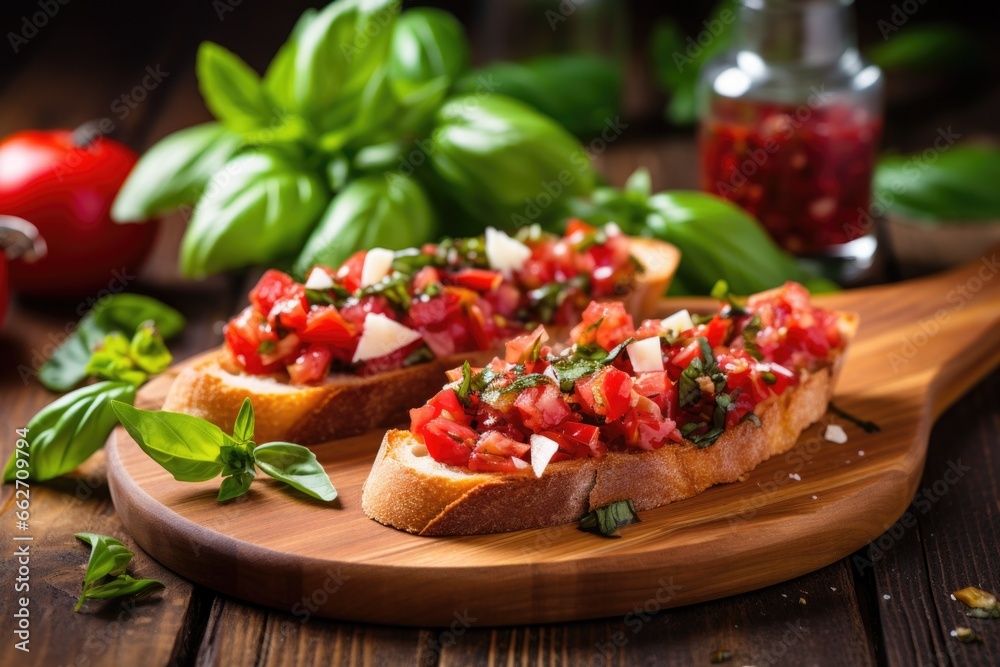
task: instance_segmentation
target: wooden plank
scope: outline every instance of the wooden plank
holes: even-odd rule
[[[453,611],[466,609],[487,624],[540,622],[602,616],[644,601],[666,571],[682,586],[669,606],[694,603],[765,586],[821,567],[853,551],[901,514],[918,483],[929,424],[943,405],[955,400],[1000,358],[1000,330],[996,329],[1000,283],[990,283],[962,308],[940,317],[942,330],[934,337],[923,335],[919,323],[940,310],[951,287],[979,271],[976,264],[931,279],[839,294],[825,302],[860,313],[862,328],[848,355],[837,393],[842,406],[882,423],[882,433],[868,434],[849,424],[850,448],[823,442],[815,426],[804,435],[800,448],[762,463],[743,484],[719,485],[694,498],[644,513],[642,523],[629,528],[628,539],[600,543],[570,526],[450,540],[421,539],[376,525],[362,514],[357,501],[382,432],[313,447],[341,493],[337,508],[296,498],[266,481],[253,489],[247,500],[220,507],[214,499],[219,483],[180,484],[147,457],[121,432],[112,450],[111,481],[117,508],[135,538],[165,563],[194,580],[240,598],[281,607],[313,588],[327,570],[342,568],[347,578],[340,598],[322,606],[320,614],[360,621],[396,623],[451,623]],[[211,567],[176,545],[190,536],[194,524],[211,557]],[[172,379],[168,373],[142,390],[146,406],[161,402]],[[919,335],[922,353],[896,365],[898,345]],[[405,590],[407,606],[395,602]],[[296,521],[296,531],[286,531],[289,520]],[[456,576],[455,569],[477,576]]]
[[[874,542],[866,557],[854,560],[858,570],[872,569],[876,583],[887,664],[904,666],[913,664],[968,665],[1000,664],[1000,629],[995,621],[966,618],[964,605],[949,598],[952,591],[973,585],[995,593],[1000,591],[1000,494],[996,443],[1000,440],[1000,416],[995,403],[1000,391],[1000,373],[994,373],[942,417],[932,433],[924,476],[907,514]],[[984,640],[983,644],[963,645],[949,634],[957,626],[972,627]]]
[[[442,667],[473,664],[540,665],[623,665],[654,664],[668,667],[707,664],[714,653],[723,649],[730,654],[734,665],[805,664],[830,667],[875,665],[875,657],[859,614],[851,573],[845,561],[792,581],[732,598],[662,612],[661,596],[669,594],[670,582],[651,592],[648,601],[623,617],[594,622],[508,628],[445,629],[438,642],[444,644],[440,663]]]

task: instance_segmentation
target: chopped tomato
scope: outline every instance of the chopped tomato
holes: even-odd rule
[[[308,346],[294,361],[295,362],[285,367],[293,384],[307,384],[322,381],[328,374],[332,355],[328,347],[313,344]]]
[[[317,307],[310,311],[307,316],[305,325],[300,335],[305,342],[322,343],[342,348],[355,348],[355,328],[348,322],[344,318],[333,305]]]
[[[489,430],[480,435],[474,452],[505,456],[511,456],[521,458],[530,452],[531,448],[529,444],[517,441],[498,431],[493,430]]]
[[[467,466],[470,470],[480,472],[511,472],[528,467],[526,463],[519,467],[514,461],[514,457],[497,455],[475,451],[469,457]]]
[[[606,421],[613,421],[622,417],[628,410],[631,404],[632,378],[626,373],[613,367],[604,367],[585,381],[577,383],[576,388],[582,403],[594,414],[605,417]]]
[[[472,449],[478,438],[477,432],[468,426],[440,417],[428,421],[418,433],[422,437],[429,453],[435,460],[448,465],[467,466]]]
[[[693,360],[701,356],[701,347],[697,340],[693,340],[674,355],[671,359],[671,363],[679,368],[684,369],[688,367]]]
[[[497,271],[473,268],[466,268],[458,271],[450,278],[453,284],[480,292],[489,292],[497,289],[503,281],[503,274]]]
[[[425,266],[418,271],[414,276],[413,283],[413,288],[415,292],[424,292],[433,285],[441,285],[440,275],[437,269],[432,266]]]
[[[527,361],[532,361],[538,358],[538,352],[541,347],[549,338],[548,334],[544,327],[539,325],[532,333],[519,336],[509,341],[505,345],[505,359],[508,363],[515,364],[523,363]]]
[[[445,388],[437,393],[427,404],[434,407],[438,414],[462,423],[468,424],[471,420],[466,414],[465,409],[460,402],[456,392],[450,388]]]
[[[582,320],[571,332],[570,336],[572,341],[579,345],[587,345],[595,342],[606,350],[610,350],[630,337],[634,336],[635,331],[631,315],[626,310],[623,303],[617,302],[604,303],[595,301],[590,303],[582,314]]]
[[[418,408],[411,409],[409,412],[410,420],[410,431],[413,433],[422,434],[428,422],[437,417],[441,412],[430,404],[426,404]]]
[[[533,431],[538,432],[560,423],[571,417],[574,413],[564,399],[561,391],[554,385],[550,383],[546,384],[526,389],[519,394],[514,402],[524,425]]]
[[[263,274],[254,288],[250,291],[249,298],[251,303],[261,314],[268,316],[277,301],[286,298],[299,296],[300,291],[304,292],[304,287],[296,283],[292,277],[285,273],[271,268]]]
[[[677,398],[676,384],[671,379],[666,371],[655,371],[640,374],[634,378],[633,389],[639,394],[653,401],[663,413],[670,417],[673,413],[673,408]]]
[[[567,222],[565,235],[567,239],[571,239],[576,236],[583,236],[592,232],[597,231],[595,227],[577,218],[570,218]]]
[[[353,293],[360,289],[363,268],[367,252],[366,250],[361,250],[352,255],[341,267],[336,274],[336,278],[348,292]]]
[[[237,362],[248,372],[256,374],[265,374],[274,372],[280,369],[281,365],[280,361],[265,363],[261,360],[260,353],[263,348],[276,345],[277,337],[270,328],[265,318],[253,306],[249,306],[225,326],[224,331],[227,344]]]
[[[550,427],[548,431],[543,431],[542,435],[549,437],[560,444],[560,448],[576,457],[588,457],[601,458],[606,454],[607,448],[605,443],[600,441],[600,427],[575,421],[565,421],[559,424]]]

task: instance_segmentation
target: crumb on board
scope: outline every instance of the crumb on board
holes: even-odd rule
[[[883,594],[883,596],[882,596],[884,600],[889,600],[891,599],[891,595],[887,594]]]
[[[796,481],[801,481],[801,476],[797,473],[789,473],[788,477]]]
[[[842,426],[835,424],[828,424],[823,433],[823,438],[828,441],[837,444],[843,444],[848,441],[848,437]]]

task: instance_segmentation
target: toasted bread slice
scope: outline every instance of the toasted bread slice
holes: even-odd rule
[[[251,398],[256,416],[256,437],[258,441],[285,440],[306,445],[354,435],[379,426],[389,426],[405,419],[408,410],[421,403],[439,390],[444,381],[446,370],[459,366],[467,359],[474,365],[484,365],[502,348],[459,354],[417,365],[368,377],[335,373],[318,385],[292,385],[286,374],[252,375],[242,372],[224,347],[213,350],[179,374],[169,392],[163,409],[198,416],[230,431],[245,397]],[[651,239],[630,239],[630,251],[643,268],[632,291],[623,298],[626,306],[637,321],[656,315],[658,301],[669,285],[680,259],[679,251],[672,245]]]
[[[613,452],[601,460],[577,459],[550,464],[539,478],[530,468],[512,473],[477,473],[439,463],[427,454],[426,448],[407,431],[391,430],[386,434],[363,490],[362,507],[367,516],[383,524],[424,536],[487,534],[551,526],[577,521],[590,510],[630,498],[638,510],[647,510],[696,495],[716,484],[732,482],[769,458],[791,450],[802,431],[825,414],[843,358],[843,353],[829,366],[805,374],[797,386],[756,406],[760,428],[747,421],[724,433],[715,443],[702,449],[690,443],[667,444],[655,451]],[[842,316],[842,331],[848,341],[858,326],[855,315]]]

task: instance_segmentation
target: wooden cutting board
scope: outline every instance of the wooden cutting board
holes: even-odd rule
[[[960,269],[927,279],[847,292],[820,300],[826,305],[860,313],[861,325],[836,392],[835,405],[881,426],[873,435],[829,413],[823,423],[843,424],[850,440],[844,445],[821,439],[822,423],[807,429],[794,449],[761,465],[743,482],[715,487],[692,499],[642,513],[640,523],[624,528],[622,539],[607,539],[578,531],[574,525],[490,536],[421,539],[367,520],[359,506],[361,488],[380,442],[382,431],[314,448],[341,495],[333,506],[292,494],[263,476],[243,498],[220,506],[215,500],[219,482],[178,483],[146,456],[121,428],[108,447],[110,490],[121,520],[139,545],[167,567],[202,585],[245,600],[285,610],[302,619],[315,615],[355,621],[424,626],[542,623],[651,611],[732,595],[790,579],[840,560],[887,530],[909,505],[921,476],[930,429],[936,417],[1000,362],[1000,251]],[[144,387],[139,396],[140,407],[160,407],[177,368]],[[664,302],[664,315],[693,302]],[[700,301],[703,312],[715,305]]]

